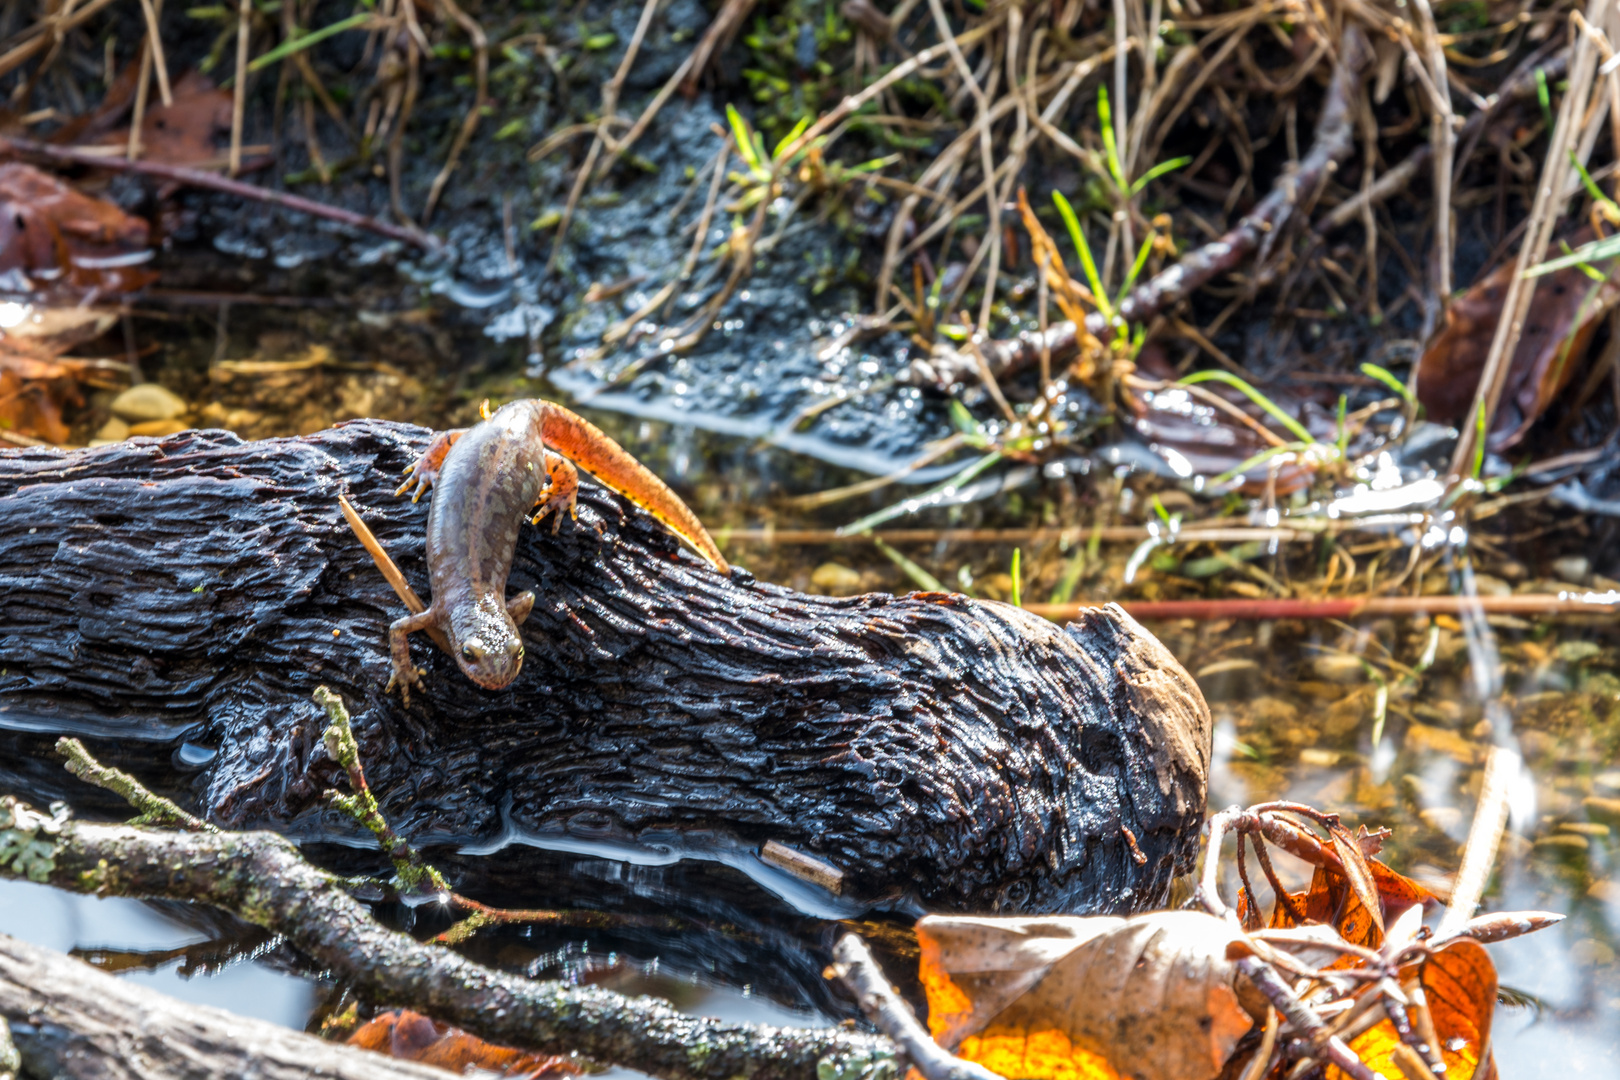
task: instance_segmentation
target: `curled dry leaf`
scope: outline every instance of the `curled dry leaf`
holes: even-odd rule
[[[987,918],[930,916],[917,923],[921,980],[928,998],[930,1031],[941,1045],[1006,1077],[1033,1080],[1133,1077],[1143,1080],[1202,1080],[1218,1076],[1238,1040],[1264,1012],[1264,1002],[1227,956],[1228,947],[1242,940],[1226,922],[1203,913],[1170,911],[1124,919],[1111,917]]]
[[[9,302],[0,307],[0,430],[59,444],[67,441],[71,433],[61,417],[64,405],[81,403],[80,384],[114,387],[122,385],[127,377],[127,365],[119,362],[72,358],[62,355],[76,345],[99,336],[116,323],[118,314],[102,309],[72,306],[46,307],[32,303]]]
[[[401,1059],[444,1068],[459,1074],[477,1071],[482,1075],[519,1080],[553,1080],[578,1074],[580,1069],[567,1058],[540,1056],[486,1042],[460,1029],[439,1023],[411,1010],[395,1010],[380,1014],[350,1035],[349,1044]]]
[[[1620,298],[1620,274],[1609,273],[1600,281],[1592,280],[1577,266],[1538,277],[1531,307],[1510,364],[1489,442],[1493,450],[1513,446],[1570,382],[1599,323]],[[1416,394],[1432,419],[1454,424],[1466,423],[1516,264],[1510,260],[1474,285],[1450,305],[1445,323],[1426,348],[1418,366]],[[1590,230],[1585,229],[1568,239],[1573,248],[1593,238]]]
[[[1330,830],[1330,846],[1341,865],[1351,867],[1360,884],[1331,866],[1319,865],[1314,871],[1311,884],[1305,891],[1289,893],[1286,901],[1277,901],[1267,925],[1271,930],[1318,924],[1334,928],[1346,942],[1375,949],[1383,946],[1386,928],[1415,906],[1439,903],[1432,892],[1365,853],[1366,842],[1338,826]],[[1253,907],[1255,902],[1246,889],[1238,893],[1238,914],[1246,925],[1257,925],[1259,918]],[[1356,961],[1344,956],[1334,966],[1350,966]]]

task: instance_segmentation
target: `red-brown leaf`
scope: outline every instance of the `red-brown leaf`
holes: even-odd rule
[[[440,1067],[460,1074],[476,1068],[509,1080],[548,1080],[578,1074],[580,1069],[567,1058],[540,1056],[486,1042],[460,1029],[439,1023],[411,1010],[397,1010],[381,1014],[353,1033],[348,1040],[350,1045],[386,1054],[395,1058]]]
[[[1620,298],[1620,275],[1609,273],[1601,283],[1592,280],[1577,266],[1539,277],[1519,343],[1515,349],[1492,430],[1491,446],[1500,449],[1518,442],[1572,378],[1601,319]],[[1416,394],[1432,419],[1453,424],[1466,422],[1516,264],[1509,260],[1452,303],[1443,326],[1429,343],[1419,363]],[[1573,248],[1593,238],[1590,230],[1584,229],[1567,240]]]
[[[80,290],[95,289],[104,294],[131,291],[150,283],[157,275],[138,266],[98,266],[100,260],[139,253],[148,245],[148,226],[144,220],[129,215],[111,202],[85,195],[55,176],[23,163],[0,164],[0,274],[13,272],[55,280],[58,276]]]

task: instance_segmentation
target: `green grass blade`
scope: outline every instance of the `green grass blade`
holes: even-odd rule
[[[1010,574],[1011,580],[1011,603],[1016,607],[1022,607],[1021,594],[1022,587],[1021,578],[1021,548],[1015,548],[1011,560]]]
[[[1146,264],[1152,249],[1152,237],[1151,232],[1144,240],[1129,272],[1119,291],[1115,306],[1119,306],[1130,292]]]
[[[807,115],[802,117],[786,136],[778,143],[772,152],[771,157],[773,161],[779,160],[787,147],[793,144],[802,133],[810,126],[811,117]]]
[[[1190,163],[1194,159],[1189,156],[1183,156],[1155,165],[1142,176],[1132,183],[1130,190],[1132,196],[1138,194],[1149,182]]]
[[[1316,441],[1305,427],[1246,381],[1228,372],[1216,370],[1194,372],[1178,381],[1182,386],[1211,381],[1216,381],[1235,388],[1268,413],[1305,444],[1314,445]]]
[[[993,451],[976,460],[942,483],[920,496],[903,500],[858,520],[837,530],[839,535],[848,536],[868,532],[877,526],[893,519],[926,507],[930,500],[953,488],[959,488],[1002,459],[1000,451]]]
[[[250,72],[256,72],[269,65],[293,55],[341,32],[362,27],[373,18],[373,12],[361,12],[282,44],[252,61],[246,69]]]
[[[1309,444],[1291,443],[1270,448],[1254,455],[1237,466],[1214,478],[1211,483],[1218,486],[1223,485],[1240,476],[1246,474],[1249,470],[1282,454],[1299,452],[1309,449]]]
[[[875,535],[871,538],[878,550],[893,562],[916,584],[923,590],[929,592],[948,592],[941,582],[918,564]]]
[[[1615,210],[1620,212],[1620,205],[1603,192],[1593,179],[1588,171],[1579,160],[1574,151],[1570,149],[1569,154],[1571,164],[1578,172],[1586,189],[1594,200]]]
[[[1378,365],[1369,362],[1360,364],[1360,371],[1364,374],[1379,381],[1396,393],[1410,405],[1413,396],[1404,383],[1388,370]]]
[[[1566,256],[1540,264],[1526,271],[1525,277],[1531,278],[1540,276],[1573,266],[1600,261],[1620,256],[1620,233],[1600,240],[1594,240],[1582,245]]]
[[[1073,208],[1061,192],[1054,190],[1052,194],[1055,205],[1064,221],[1080,260],[1092,293],[1100,307],[1105,318],[1112,322],[1113,312],[1103,287],[1091,250]]]
[[[754,143],[751,130],[746,120],[739,114],[734,105],[728,104],[725,109],[739,155],[743,158],[750,168],[756,170],[762,167]]]
[[[1118,152],[1111,116],[1111,111],[1106,88],[1098,85],[1098,104],[1097,108],[1108,168],[1120,191],[1126,191],[1128,187],[1124,177]]]

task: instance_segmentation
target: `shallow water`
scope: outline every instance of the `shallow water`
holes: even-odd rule
[[[1287,797],[1343,814],[1347,823],[1393,828],[1386,861],[1441,891],[1458,863],[1488,746],[1498,742],[1522,750],[1526,766],[1486,909],[1546,909],[1570,915],[1564,925],[1492,949],[1504,983],[1533,1004],[1498,1009],[1495,1047],[1505,1077],[1620,1077],[1620,883],[1613,874],[1620,814],[1620,636],[1611,620],[1440,619],[1338,623],[1166,622],[1150,626],[1201,684],[1218,725],[1210,807]],[[522,862],[516,879],[487,875],[475,897],[515,907],[582,905],[611,894],[611,909],[725,923],[722,933],[487,930],[469,945],[470,955],[513,971],[665,996],[690,1012],[769,1023],[826,1025],[853,1013],[818,977],[841,914],[813,903],[733,866],[509,849],[490,862]],[[448,366],[457,346],[488,347],[483,327],[443,309],[425,322],[364,310],[360,318],[241,305],[223,327],[194,318],[166,325],[167,349],[158,376],[195,405],[199,423],[232,427],[251,437],[314,429],[358,412],[445,426],[468,419],[480,396],[561,395],[525,365],[523,334],[505,356]],[[860,477],[821,463],[840,454],[812,447],[820,463],[780,447],[787,397],[761,404],[756,424],[717,435],[715,418],[620,402],[605,394],[588,413],[682,491],[737,561],[765,579],[813,592],[906,591],[914,582],[867,540],[794,546],[726,530],[839,526],[898,498],[893,488],[806,516],[785,511],[777,497],[822,490]],[[257,941],[218,969],[159,953],[212,940],[243,945],[237,930],[134,902],[67,897],[36,886],[0,883],[0,930],[60,949],[88,950],[156,989],[298,1027],[323,1017],[331,988],[305,976],[296,957]],[[1099,454],[1070,470],[1018,466],[1019,485],[979,504],[933,511],[921,524],[1066,527],[1080,538],[1110,500],[1094,495],[1108,473],[1130,473],[1133,463]],[[946,584],[995,600],[1008,597],[1011,545],[939,540],[905,545],[905,554]],[[1103,546],[1074,598],[1155,597],[1159,582],[1151,565],[1127,588],[1120,572],[1134,545]],[[908,982],[916,964],[899,915],[864,924],[897,981]],[[1073,554],[1073,540],[1024,550],[1025,595],[1045,594]],[[1557,591],[1550,560],[1580,547],[1568,538],[1523,546],[1518,586]],[[331,350],[327,362],[281,374],[221,375],[218,359],[297,360],[316,344]],[[942,427],[911,413],[893,419],[895,442],[867,447],[886,461]],[[1132,510],[1116,488],[1112,523],[1152,521],[1146,494],[1157,481],[1135,474],[1145,485]],[[106,395],[94,396],[78,430],[88,434],[106,418]],[[808,322],[786,351],[802,360],[813,337]],[[722,331],[711,342],[711,359],[733,348]],[[1381,731],[1376,716],[1380,682],[1388,700]],[[397,926],[417,917],[384,911]]]
[[[1563,925],[1489,949],[1519,1003],[1498,1008],[1494,1046],[1505,1077],[1620,1077],[1619,881],[1614,876],[1620,790],[1620,631],[1599,620],[1439,619],[1339,623],[1165,622],[1150,626],[1199,680],[1218,726],[1210,807],[1287,797],[1343,814],[1347,823],[1394,829],[1384,857],[1392,866],[1444,894],[1466,837],[1485,753],[1494,742],[1517,747],[1526,761],[1485,910],[1545,909],[1570,915]],[[811,983],[823,960],[807,954],[795,970],[749,973],[786,940],[828,946],[838,925],[798,911],[731,866],[682,862],[659,866],[527,849],[536,868],[516,874],[528,890],[514,896],[512,880],[489,880],[511,906],[551,905],[614,881],[625,893],[616,906],[697,917],[723,909],[763,920],[740,934],[488,930],[470,945],[470,954],[506,969],[667,997],[692,1013],[772,1023],[827,1024],[849,1015],[847,1004]],[[149,969],[123,973],[165,992],[297,1026],[318,1015],[327,988],[288,973],[298,962],[282,954],[234,961],[215,974],[178,975],[179,959],[153,963],[152,951],[203,942],[210,931],[135,902],[68,897],[32,885],[0,884],[0,929],[55,947],[148,953]],[[807,575],[826,549],[751,549],[749,563],[788,579]],[[905,921],[889,916],[886,955],[897,979],[909,979],[914,957],[892,940]],[[898,570],[881,563],[858,580],[903,590]],[[959,554],[936,547],[931,565],[940,574]],[[1283,857],[1279,870],[1302,885],[1306,874]],[[1376,730],[1379,679],[1388,702],[1381,730]]]

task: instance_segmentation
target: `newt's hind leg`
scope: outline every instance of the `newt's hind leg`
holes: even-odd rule
[[[543,517],[549,512],[553,513],[552,530],[554,535],[558,532],[563,511],[567,511],[571,517],[576,515],[575,504],[579,483],[577,470],[571,462],[559,455],[548,453],[547,459],[550,481],[548,487],[541,492],[536,504],[539,508],[532,518],[532,523],[538,526]]]
[[[607,486],[651,514],[667,528],[686,540],[720,572],[730,574],[729,565],[697,517],[673,491],[610,437],[581,417],[553,403],[537,402],[535,418],[545,445],[566,455],[572,462],[590,473]]]
[[[396,496],[402,495],[415,484],[412,502],[416,502],[434,483],[448,451],[467,429],[456,429],[437,434],[418,458],[405,471],[406,480],[395,492]]]

